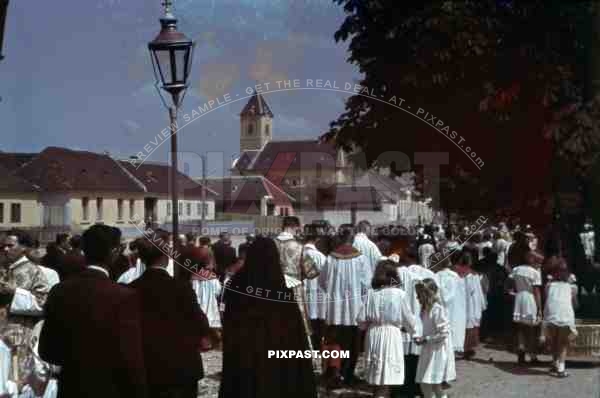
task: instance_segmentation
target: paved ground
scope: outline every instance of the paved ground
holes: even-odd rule
[[[489,347],[482,347],[472,361],[457,361],[457,367],[458,379],[449,391],[449,397],[460,398],[476,398],[483,397],[506,398],[560,398],[564,397],[583,398],[600,398],[600,361],[573,361],[567,363],[567,369],[571,376],[565,379],[558,379],[548,375],[549,362],[541,366],[520,368],[516,366],[516,357],[512,354]],[[200,384],[200,397],[217,398],[218,394],[219,373],[221,369],[221,353],[214,351],[203,355],[207,376]],[[351,390],[335,390],[328,396],[337,398],[372,397],[371,388],[365,385]],[[363,358],[359,361],[358,376],[362,375]],[[549,361],[550,357],[542,356],[541,361]],[[321,391],[320,398],[328,397],[325,392]]]

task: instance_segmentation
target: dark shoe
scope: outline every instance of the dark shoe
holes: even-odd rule
[[[530,364],[534,366],[538,366],[542,365],[542,363],[537,357],[532,359],[531,358]]]
[[[518,353],[518,364],[520,365],[524,365],[526,363],[525,356],[525,352],[522,352],[522,351]]]

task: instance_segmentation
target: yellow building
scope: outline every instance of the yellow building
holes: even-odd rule
[[[171,221],[169,179],[170,167],[163,164],[146,164],[135,167],[131,163],[113,159],[109,155],[54,147],[49,147],[37,154],[14,154],[0,153],[0,165],[6,169],[5,176],[0,185],[0,228],[5,229],[13,227],[64,227],[76,231],[81,231],[94,224],[99,223],[119,227],[126,234],[130,235],[142,232],[148,220],[165,228]],[[183,224],[199,220],[204,210],[206,220],[214,219],[214,201],[216,194],[213,190],[207,190],[207,200],[202,204],[200,185],[179,172],[180,200],[179,205],[180,219]]]

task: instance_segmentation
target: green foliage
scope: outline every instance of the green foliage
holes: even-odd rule
[[[528,137],[523,136],[524,130],[535,140],[553,139],[560,147],[559,153],[568,160],[583,159],[580,169],[584,173],[595,159],[590,150],[598,145],[597,114],[585,107],[559,120],[553,116],[568,104],[581,103],[585,85],[589,75],[587,55],[591,45],[594,1],[533,0],[413,1],[381,0],[333,0],[344,9],[347,16],[335,34],[335,40],[348,42],[349,61],[357,66],[363,75],[360,84],[387,97],[397,95],[464,129],[465,138],[481,151],[485,151],[485,170],[475,170],[468,158],[458,152],[446,139],[436,138],[422,122],[371,98],[355,95],[347,100],[345,112],[332,122],[326,136],[346,148],[358,148],[364,152],[370,166],[385,150],[400,150],[412,154],[419,151],[453,151],[452,164],[446,171],[446,182],[453,181],[454,186],[478,187],[471,195],[480,195],[476,202],[496,207],[505,188],[499,182],[511,177],[506,166],[507,160],[525,165],[527,159],[515,157],[512,149]],[[532,126],[533,109],[541,109],[542,118]],[[544,125],[554,121],[552,133],[544,135]]]

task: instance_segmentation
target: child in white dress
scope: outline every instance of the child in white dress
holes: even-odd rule
[[[421,354],[418,363],[416,381],[420,383],[424,398],[446,398],[447,394],[442,390],[442,383],[447,383],[456,379],[455,361],[453,348],[450,335],[450,324],[445,309],[439,302],[437,285],[433,279],[428,278],[416,285],[417,296],[421,306],[421,317],[423,329],[422,337],[416,337],[415,342],[422,346]]]
[[[403,385],[405,380],[402,326],[412,334],[415,334],[415,318],[410,309],[407,294],[398,285],[398,277],[395,263],[390,260],[383,260],[377,265],[372,282],[373,290],[369,290],[365,301],[359,313],[357,320],[361,329],[367,329],[365,341],[366,371],[366,378],[368,383],[377,387],[376,397],[384,396],[385,385]]]
[[[574,278],[566,268],[566,263],[563,269],[555,274],[555,278],[546,286],[546,299],[544,311],[544,317],[541,340],[544,343],[547,339],[550,344],[551,350],[553,357],[553,364],[550,371],[551,375],[562,378],[569,376],[565,369],[565,361],[569,344],[577,335],[575,324],[574,303],[577,296],[577,286],[573,284]]]
[[[512,281],[515,293],[513,316],[513,320],[517,328],[518,346],[518,364],[525,364],[525,353],[529,352],[532,363],[538,362],[537,358],[536,345],[538,341],[536,337],[536,328],[541,322],[542,311],[541,302],[541,291],[542,281],[541,272],[535,265],[539,263],[537,254],[533,252],[528,252],[525,257],[527,264],[516,266],[512,271],[509,277]]]

